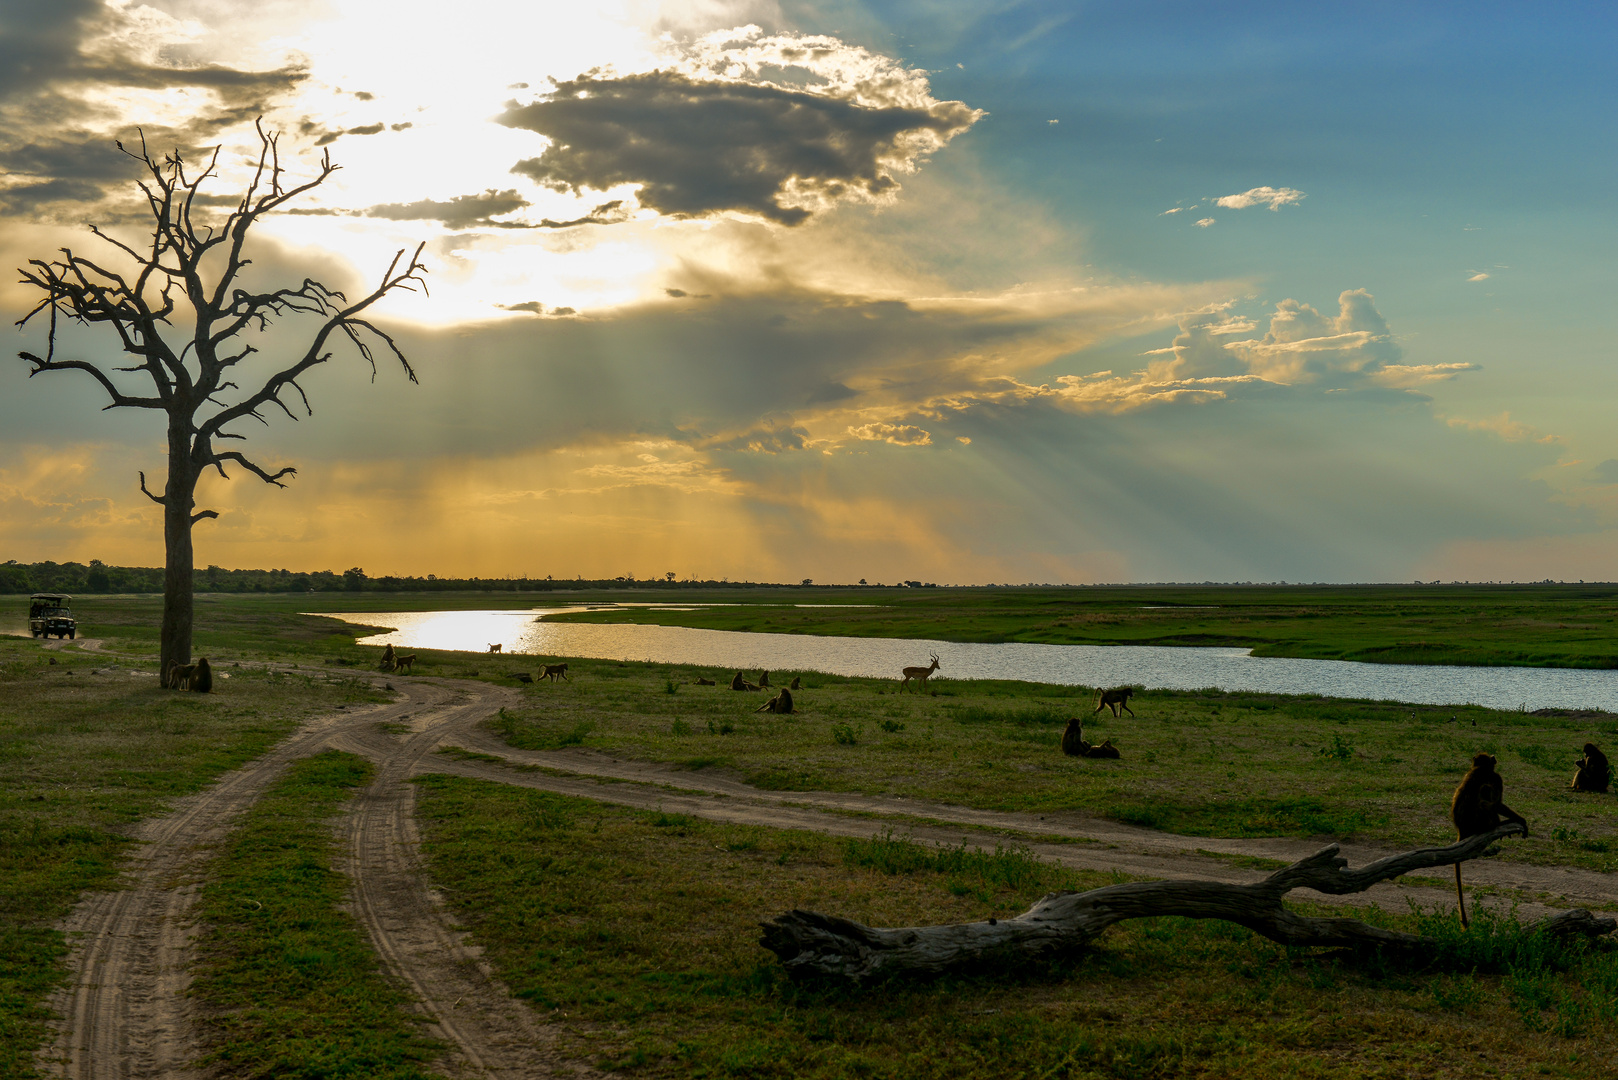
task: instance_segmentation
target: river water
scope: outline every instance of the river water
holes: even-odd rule
[[[940,657],[937,679],[1001,679],[1088,686],[1135,684],[1164,689],[1219,689],[1398,701],[1434,705],[1474,704],[1501,709],[1569,708],[1618,712],[1618,670],[1553,668],[1380,665],[1330,660],[1252,657],[1246,649],[1024,644],[968,644],[918,639],[864,638],[734,632],[649,625],[599,625],[540,621],[543,615],[579,609],[554,607],[527,610],[332,614],[348,622],[394,629],[362,640],[367,645],[479,652],[498,642],[506,653],[698,665],[726,678],[735,670],[815,671],[844,676],[897,678],[901,667],[928,664],[930,652]]]

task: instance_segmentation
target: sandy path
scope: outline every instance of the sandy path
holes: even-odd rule
[[[239,817],[292,762],[330,747],[361,753],[376,764],[375,780],[349,806],[336,825],[347,852],[341,868],[353,882],[352,910],[370,937],[384,965],[414,993],[430,1034],[451,1047],[439,1068],[460,1076],[543,1077],[580,1074],[547,1051],[552,1039],[548,1030],[491,975],[437,896],[430,891],[417,851],[413,786],[406,779],[441,738],[457,736],[516,698],[514,692],[485,684],[395,679],[403,698],[391,704],[341,712],[312,721],[264,756],[178,803],[172,813],[142,823],[133,834],[143,843],[126,870],[124,890],[90,895],[79,904],[63,927],[73,945],[69,980],[50,1004],[59,1019],[57,1041],[39,1055],[42,1073],[74,1079],[185,1077],[202,1044],[186,996],[196,949],[190,914],[207,862]],[[404,738],[388,732],[402,726],[410,730]]]
[[[439,755],[430,768],[607,801],[738,823],[812,829],[837,835],[866,837],[886,827],[933,842],[993,844],[994,840],[961,832],[959,826],[991,830],[1031,847],[1040,856],[1076,868],[1116,871],[1149,878],[1194,878],[1236,882],[1258,880],[1267,872],[1233,867],[1232,858],[1257,857],[1293,862],[1317,852],[1321,842],[1287,838],[1233,839],[1181,836],[1070,813],[1044,815],[991,811],[898,798],[827,792],[769,792],[733,780],[653,763],[624,760],[588,750],[537,752],[510,748],[485,727],[476,726],[460,742],[445,738],[443,742],[524,766],[570,773],[564,777]],[[1568,867],[1550,867],[1488,859],[1466,864],[1466,883],[1500,891],[1498,898],[1477,897],[1488,905],[1521,901],[1521,915],[1534,918],[1575,907],[1618,908],[1618,876]],[[1425,906],[1454,904],[1453,884],[1446,870],[1383,884],[1357,896],[1328,898],[1330,903],[1380,906],[1403,912],[1411,899]],[[1341,853],[1355,867],[1398,852],[1359,844],[1341,844]],[[1301,889],[1297,897],[1327,901],[1325,896]]]

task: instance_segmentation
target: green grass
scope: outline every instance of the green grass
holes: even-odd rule
[[[258,755],[305,720],[340,704],[376,700],[376,695],[351,679],[269,674],[246,668],[224,667],[211,695],[173,693],[157,687],[154,663],[132,671],[129,662],[65,651],[48,653],[32,640],[0,638],[0,1076],[33,1076],[32,1050],[45,1039],[43,1000],[62,977],[67,944],[54,926],[85,890],[112,888],[130,845],[127,828]]]
[[[332,751],[296,763],[248,813],[211,868],[198,913],[206,928],[192,993],[201,1005],[210,1051],[204,1062],[219,1076],[301,1078],[346,1076],[402,1079],[431,1077],[424,1065],[440,1048],[420,1035],[420,1022],[401,1011],[407,997],[381,975],[376,956],[353,919],[341,909],[347,884],[330,866],[336,845],[328,820],[370,778],[370,763],[353,755]]]
[[[1463,936],[1450,916],[1384,916],[1380,922],[1440,935],[1441,949],[1429,964],[1406,965],[1385,957],[1292,952],[1229,924],[1173,919],[1127,921],[1063,962],[866,987],[792,983],[758,942],[757,922],[799,906],[887,927],[956,922],[1017,913],[1050,888],[1092,888],[1118,879],[1042,863],[1018,849],[931,848],[886,834],[859,841],[635,811],[480,781],[420,776],[425,849],[432,871],[504,980],[545,1018],[557,1019],[567,1052],[634,1076],[809,1078],[1149,1077],[1604,1076],[1618,1047],[1618,953],[1608,946],[1550,944],[1501,919],[1480,920]]]
[[[1498,754],[1509,804],[1530,819],[1534,836],[1505,844],[1506,858],[1618,871],[1618,820],[1613,797],[1569,791],[1574,762],[1586,740],[1609,745],[1618,734],[1618,717],[1543,717],[1509,711],[1208,691],[1142,693],[1133,702],[1137,717],[1091,716],[1093,689],[1008,682],[939,682],[934,695],[896,694],[891,683],[806,673],[793,717],[753,713],[761,696],[690,684],[701,669],[579,660],[573,684],[524,688],[525,706],[504,711],[493,727],[512,746],[539,751],[573,747],[696,770],[712,769],[770,791],[817,790],[893,796],[1036,814],[1078,812],[1195,836],[1240,837],[1286,836],[1363,841],[1401,848],[1447,843],[1454,835],[1448,816],[1449,797],[1476,751]],[[1067,758],[1058,749],[1067,717],[1084,715],[1090,740],[1114,739],[1124,755],[1118,762]],[[1578,843],[1553,838],[1555,828],[1577,831]],[[677,696],[663,691],[671,675],[685,682]]]
[[[652,623],[725,630],[930,639],[943,641],[1251,647],[1257,655],[1356,660],[1376,663],[1618,667],[1618,584],[1497,586],[1135,586],[1131,587],[805,590],[785,589],[719,593],[648,594],[634,599],[732,604],[684,612],[625,609],[552,616],[557,621]],[[804,604],[840,604],[836,607],[795,607]],[[604,594],[603,599],[631,599],[621,594]]]

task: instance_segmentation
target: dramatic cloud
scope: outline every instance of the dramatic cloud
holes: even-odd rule
[[[561,82],[543,100],[506,110],[499,122],[546,136],[552,143],[539,157],[520,161],[513,170],[554,189],[578,193],[635,185],[639,204],[669,217],[687,218],[734,212],[796,226],[820,209],[845,200],[869,201],[891,195],[898,187],[897,175],[914,170],[920,160],[972,125],[983,114],[960,103],[932,100],[921,75],[830,38],[784,37],[755,40],[755,31],[739,43],[708,39],[681,70],[661,70],[621,76],[592,73]],[[762,78],[769,64],[797,70],[800,79],[788,85]]]
[[[1296,204],[1306,197],[1305,193],[1291,188],[1276,188],[1263,185],[1241,193],[1220,197],[1214,200],[1217,206],[1232,209],[1242,209],[1266,204],[1273,211],[1278,211],[1283,205]]]
[[[900,446],[928,446],[932,444],[931,433],[916,426],[878,422],[848,428],[848,433],[863,441],[881,441]]]
[[[447,201],[424,200],[408,204],[386,204],[373,207],[366,211],[367,216],[396,220],[437,220],[450,229],[462,229],[478,226],[496,225],[490,219],[526,208],[530,203],[514,190],[498,191],[491,189],[477,195],[459,196]]]

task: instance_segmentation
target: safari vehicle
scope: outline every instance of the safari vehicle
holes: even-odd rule
[[[29,627],[31,635],[41,637],[76,638],[76,623],[68,606],[72,597],[66,594],[52,593],[36,593],[31,598],[29,616]]]

